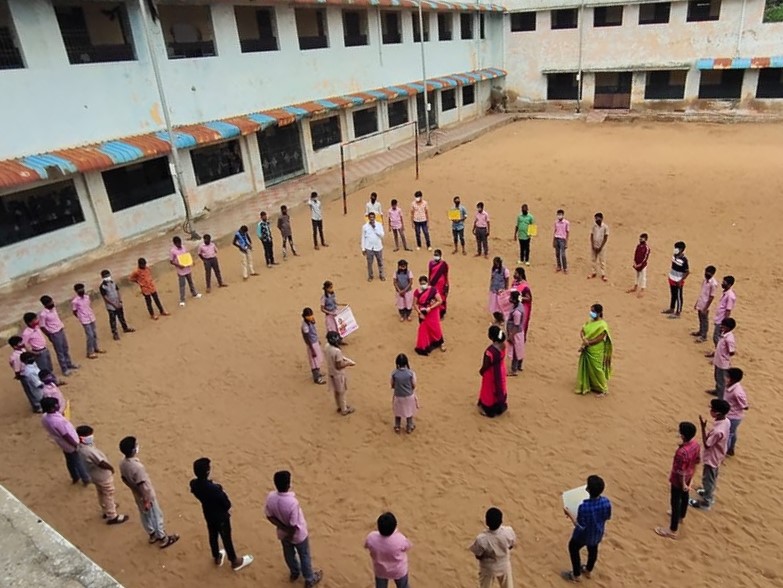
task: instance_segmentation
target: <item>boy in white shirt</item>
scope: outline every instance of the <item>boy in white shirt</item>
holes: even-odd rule
[[[511,526],[503,526],[503,513],[498,508],[492,507],[486,511],[485,520],[488,529],[478,535],[469,549],[479,562],[479,588],[490,588],[496,578],[500,588],[513,588],[513,579],[510,558],[510,550],[514,548],[516,540],[516,536]]]

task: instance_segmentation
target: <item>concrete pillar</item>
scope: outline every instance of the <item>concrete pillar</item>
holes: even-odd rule
[[[685,85],[685,93],[684,97],[686,101],[694,100],[698,98],[698,94],[701,74],[699,70],[692,67],[688,72]],[[675,3],[671,6],[674,7]]]
[[[642,71],[640,72],[633,72],[632,76],[631,99],[631,110],[640,110],[644,108],[644,98],[647,74],[647,72]]]
[[[246,151],[248,167],[253,181],[253,189],[255,193],[259,193],[265,189],[265,181],[261,159],[259,144],[256,133],[243,137],[246,147],[243,151]]]
[[[23,57],[27,68],[32,69],[49,69],[53,66],[63,66],[69,63],[65,47],[53,7],[50,1],[44,0],[10,0],[9,9]]]
[[[277,34],[278,42],[281,52],[299,52],[299,47],[298,34],[296,26],[295,12],[293,7],[282,5],[275,5],[275,15],[277,27]],[[332,42],[331,36],[333,33],[329,29],[330,43]]]
[[[119,240],[120,236],[115,220],[101,172],[92,172],[84,174],[84,181],[86,188],[86,197],[89,203],[95,216],[95,221],[102,244],[107,245],[113,244]],[[83,208],[85,207],[85,200],[80,193],[80,198]],[[80,187],[77,181],[77,189]]]
[[[755,100],[759,76],[759,69],[748,69],[744,71],[741,95],[741,100],[740,102],[741,106],[746,106],[751,102]]]
[[[588,110],[593,108],[595,88],[595,73],[591,72],[582,72],[582,93],[581,110]]]
[[[215,42],[218,56],[222,57],[231,56],[237,56],[241,54],[241,50],[235,12],[233,4],[214,4],[210,6],[215,38]]]

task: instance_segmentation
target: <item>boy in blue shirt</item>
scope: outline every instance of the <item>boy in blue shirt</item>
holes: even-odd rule
[[[576,518],[567,509],[563,510],[574,525],[574,530],[568,548],[572,566],[572,570],[562,572],[562,578],[572,582],[580,582],[582,574],[589,579],[597,561],[599,544],[603,538],[606,521],[610,520],[612,510],[611,503],[608,498],[601,496],[605,488],[605,483],[602,478],[596,475],[590,475],[587,480],[587,488],[590,498],[580,504]],[[581,564],[580,552],[583,547],[587,547],[588,557],[586,567]]]

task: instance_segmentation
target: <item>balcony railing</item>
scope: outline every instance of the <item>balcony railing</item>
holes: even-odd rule
[[[190,58],[211,57],[216,55],[213,41],[197,41],[193,42],[171,42],[167,44],[168,50],[169,58],[173,59]]]
[[[95,46],[91,45],[75,46],[66,47],[70,64],[99,63],[129,61],[135,60],[135,56],[133,46],[128,44],[122,44],[120,45],[101,45]]]

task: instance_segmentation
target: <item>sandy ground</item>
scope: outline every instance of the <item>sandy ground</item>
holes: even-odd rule
[[[516,123],[425,163],[418,184],[407,167],[373,186],[386,206],[393,196],[407,204],[414,189],[423,189],[434,213],[433,242],[446,250],[452,273],[450,312],[443,326],[450,351],[422,359],[413,354],[416,325],[398,323],[390,281],[367,284],[359,248],[360,215],[370,190],[351,195],[348,217],[334,201],[325,208],[328,249],[315,252],[309,244],[307,213],[297,208],[293,227],[302,255],[243,284],[234,252],[224,250],[221,261],[230,286],[177,309],[173,273],[161,283],[163,299],[175,316],[155,323],[147,320],[142,300],[126,289],[128,315],[138,332],[113,343],[102,310],[97,316],[107,355],[84,364],[64,391],[73,401],[74,422],[94,425],[98,444],[118,463],[117,441],[127,433],[138,436],[171,532],[182,534],[180,543],[165,553],[147,545],[128,490],[120,485],[117,498],[133,520],[119,528],[102,526],[93,490],[70,486],[59,452],[47,440],[14,381],[2,379],[0,481],[127,586],[286,586],[288,577],[273,531],[261,509],[275,469],[290,468],[309,523],[315,564],[325,570],[324,587],[371,586],[370,560],[361,547],[378,514],[390,508],[414,545],[410,558],[412,586],[461,588],[475,585],[476,564],[467,550],[489,504],[501,507],[521,539],[512,561],[519,586],[561,586],[559,571],[568,567],[566,545],[571,529],[561,510],[560,494],[596,472],[604,477],[615,508],[592,584],[596,586],[782,586],[783,574],[778,546],[783,543],[781,417],[783,403],[772,382],[783,361],[771,319],[783,282],[772,256],[783,244],[777,228],[783,211],[780,125],[587,124],[549,121]],[[716,507],[709,514],[690,512],[680,542],[659,539],[652,528],[667,521],[668,476],[678,422],[707,414],[712,368],[688,334],[697,322],[691,309],[705,264],[737,276],[738,366],[744,368],[752,409],[741,429],[737,455],[722,468]],[[491,422],[475,412],[482,351],[486,345],[488,261],[450,254],[446,207],[457,192],[468,207],[483,199],[492,217],[491,253],[515,261],[514,218],[523,200],[538,219],[542,235],[534,241],[529,272],[535,303],[524,376],[510,380],[510,412]],[[325,387],[312,385],[298,328],[301,308],[317,305],[323,279],[335,281],[340,302],[350,302],[361,325],[345,352],[359,364],[350,374],[350,399],[358,411],[348,418],[338,417]],[[188,491],[192,460],[205,454],[214,460],[214,475],[234,500],[234,539],[241,553],[254,553],[257,562],[239,575],[212,567],[199,505]],[[615,340],[615,374],[608,399],[573,394],[580,326],[595,301],[603,303]],[[422,410],[413,436],[392,433],[388,375],[398,352],[408,353],[419,376]],[[667,269],[673,241],[683,238],[695,274],[686,286],[687,319],[667,321],[658,312],[668,304]],[[611,229],[608,251],[610,284],[586,281],[588,228],[595,210],[602,210]],[[571,275],[554,274],[549,226],[560,206],[572,221]],[[649,232],[652,249],[649,295],[641,301],[624,293],[632,282],[631,255],[640,231]],[[72,318],[66,324],[75,356],[83,357],[83,334]],[[423,271],[429,254],[425,251],[407,254],[416,275]],[[391,270],[397,259],[387,241],[387,264]],[[31,309],[42,292],[31,292]]]

